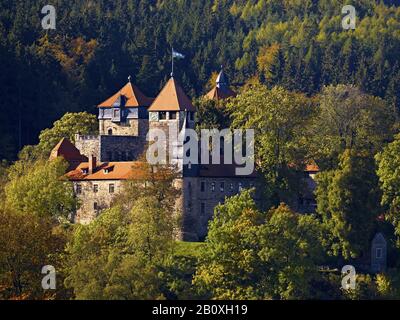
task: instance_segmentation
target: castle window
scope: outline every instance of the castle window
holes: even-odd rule
[[[188,115],[188,117],[190,121],[194,121],[194,112],[189,112]]]
[[[112,128],[108,129],[108,135],[112,135],[113,134],[113,130],[111,129]]]
[[[159,119],[162,120],[166,120],[167,116],[166,117],[167,113],[165,112],[159,112]]]
[[[205,192],[205,181],[201,181],[201,185],[200,188],[201,192]]]
[[[77,184],[76,187],[76,194],[81,194],[82,192],[82,186],[79,184]]]
[[[234,184],[232,183],[230,183],[230,191],[233,192],[234,190]]]
[[[93,192],[96,193],[98,192],[98,186],[99,185],[95,184],[93,186]]]
[[[177,112],[175,111],[171,112],[169,112],[169,119],[173,119],[171,120],[177,119]]]
[[[201,215],[205,215],[205,204],[203,201],[201,204],[201,210],[200,211]]]
[[[238,190],[240,193],[243,189],[243,185],[244,184],[240,183],[238,185]]]
[[[382,257],[382,248],[376,248],[376,259],[381,259]]]
[[[98,203],[96,202],[94,202],[93,208],[96,212],[98,209]]]
[[[215,190],[215,182],[212,182],[211,185],[211,191],[214,192]]]
[[[109,193],[112,194],[115,192],[115,185],[114,184],[110,184],[109,187]]]
[[[220,185],[220,191],[223,192],[224,192],[225,186],[224,182],[221,182]]]

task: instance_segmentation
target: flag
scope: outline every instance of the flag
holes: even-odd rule
[[[186,57],[182,54],[178,52],[173,49],[172,50],[172,54],[173,58],[177,58],[182,59]]]

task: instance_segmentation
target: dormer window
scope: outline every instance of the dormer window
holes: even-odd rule
[[[89,170],[88,168],[82,168],[81,170],[83,174],[88,174]]]
[[[103,169],[104,174],[108,174],[112,171],[114,166],[110,166]]]

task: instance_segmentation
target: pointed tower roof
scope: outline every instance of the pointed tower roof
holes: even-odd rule
[[[122,106],[133,108],[141,106],[149,107],[154,99],[145,96],[139,88],[131,83],[129,77],[129,82],[120,90],[112,96],[97,106],[100,107],[113,107],[115,103],[122,103]],[[124,99],[120,98],[124,97]],[[123,101],[125,102],[123,105]]]
[[[221,100],[225,99],[229,97],[235,97],[236,93],[232,90],[230,89],[229,85],[229,81],[224,72],[222,68],[216,80],[216,86],[205,95],[206,98],[213,100]]]
[[[195,111],[195,108],[192,103],[176,80],[172,76],[163,88],[150,107],[147,111],[185,111]]]
[[[51,152],[49,160],[53,160],[61,156],[66,160],[69,162],[72,161],[88,161],[88,158],[82,155],[78,149],[71,143],[69,139],[66,138],[62,138],[59,143],[55,146]]]

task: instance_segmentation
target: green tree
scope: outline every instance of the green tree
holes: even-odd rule
[[[278,86],[270,90],[261,84],[250,87],[235,98],[231,100],[228,106],[232,119],[232,128],[255,129],[255,160],[257,168],[263,173],[266,181],[267,197],[270,205],[278,205],[282,202],[291,203],[296,196],[302,176],[301,172],[306,162],[307,157],[306,142],[308,138],[305,130],[313,114],[312,101],[303,95],[289,92]]]
[[[197,111],[196,118],[197,116],[197,130],[204,129],[210,129],[214,128],[219,129],[224,129],[230,127],[230,121],[228,112],[224,105],[227,101],[226,100],[218,102],[218,101],[202,98],[194,100],[194,105]]]
[[[317,264],[322,257],[321,234],[321,226],[315,217],[296,214],[283,204],[265,214],[258,211],[251,197],[251,191],[243,191],[241,194],[228,199],[224,204],[216,208],[214,218],[210,224],[209,231],[204,249],[201,256],[194,280],[196,287],[204,294],[208,293],[210,298],[217,299],[298,299],[310,297],[312,280],[318,277],[317,270]]]
[[[72,240],[67,247],[68,256],[67,260],[68,272],[66,279],[66,286],[72,289],[76,299],[159,299],[164,298],[159,273],[162,266],[172,254],[175,224],[171,212],[157,206],[157,201],[154,197],[150,198],[137,199],[131,211],[127,214],[117,206],[105,212],[91,224],[86,226],[78,226]]]
[[[6,209],[0,209],[0,245],[2,249],[0,252],[0,299],[49,299],[62,298],[64,299],[68,297],[62,284],[61,263],[61,258],[67,239],[67,232],[59,226],[49,217],[40,217],[34,214],[16,212]],[[44,291],[41,285],[41,281],[44,276],[41,272],[42,267],[50,264],[56,268],[56,291]]]
[[[346,149],[362,151],[367,151],[372,155],[379,151],[387,140],[391,139],[393,132],[393,127],[395,120],[395,115],[392,108],[387,105],[382,99],[362,93],[358,88],[351,86],[339,85],[325,87],[319,97],[319,105],[317,115],[310,131],[310,135],[313,139],[310,145],[314,158],[323,169],[333,169],[337,167],[339,161],[339,157]]]
[[[74,196],[72,183],[63,177],[67,167],[67,163],[62,159],[57,159],[51,162],[45,161],[39,161],[31,165],[21,161],[16,162],[9,170],[9,182],[5,185],[6,205],[7,207],[21,213],[34,214],[41,216],[54,217],[62,217],[66,218],[76,210],[77,202]]]
[[[98,125],[97,118],[95,115],[84,112],[77,113],[67,113],[60,119],[54,122],[53,127],[42,131],[39,136],[39,144],[35,146],[27,146],[20,152],[19,158],[27,161],[39,159],[47,159],[49,156],[51,151],[62,138],[68,138],[71,142],[75,143],[75,134],[96,134],[98,131]]]
[[[386,146],[382,152],[376,155],[377,164],[378,164],[377,174],[379,177],[380,185],[383,194],[382,199],[382,204],[387,210],[387,218],[391,221],[395,228],[396,235],[400,238],[400,174],[398,169],[400,166],[400,135],[397,135],[394,141]],[[400,240],[398,244],[400,247]]]
[[[317,187],[316,191],[317,207],[317,212],[321,217],[331,237],[331,253],[342,256],[346,259],[359,257],[367,253],[377,217],[380,213],[380,192],[378,184],[378,179],[375,173],[375,163],[372,157],[367,154],[361,154],[350,150],[346,150],[340,159],[340,163],[339,168],[335,170],[322,172],[317,175]]]

